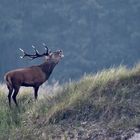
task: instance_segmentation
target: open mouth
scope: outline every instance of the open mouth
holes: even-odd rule
[[[65,55],[61,54],[61,58],[65,57],[63,56]]]
[[[64,56],[63,51],[62,50],[58,50],[59,54],[59,55],[62,59]]]
[[[61,51],[60,54],[61,58],[65,57],[64,56],[63,51]]]

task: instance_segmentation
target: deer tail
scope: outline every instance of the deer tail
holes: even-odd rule
[[[7,74],[4,78],[6,82],[8,89],[12,89],[12,84],[11,77],[8,75]]]

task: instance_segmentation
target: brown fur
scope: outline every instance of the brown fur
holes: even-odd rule
[[[40,65],[28,67],[27,68],[23,68],[10,71],[5,74],[5,78],[4,76],[7,86],[7,87],[9,90],[8,98],[10,107],[11,105],[11,96],[12,96],[14,103],[15,101],[16,106],[18,106],[16,99],[16,97],[18,93],[21,86],[29,87],[33,87],[34,89],[34,95],[36,100],[38,95],[38,90],[40,86],[41,85],[49,78],[54,68],[58,63],[62,56],[62,52],[58,51],[53,54],[53,53],[48,56],[47,61]],[[13,92],[13,96],[12,94]]]

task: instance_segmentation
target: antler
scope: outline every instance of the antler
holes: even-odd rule
[[[32,59],[32,60],[39,57],[48,56],[49,55],[48,51],[48,47],[46,45],[45,48],[46,52],[42,54],[39,54],[39,51],[35,48],[36,47],[32,45],[32,47],[34,50],[35,54],[30,54],[26,53],[23,49],[19,48],[20,50],[21,52],[22,50],[23,56],[20,56],[20,58],[28,57]]]
[[[50,51],[45,43],[42,43],[42,44],[44,47],[46,51],[46,55],[48,55]]]

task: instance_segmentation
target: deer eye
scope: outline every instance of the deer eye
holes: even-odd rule
[[[62,51],[60,51],[59,54],[60,56],[62,53]]]

